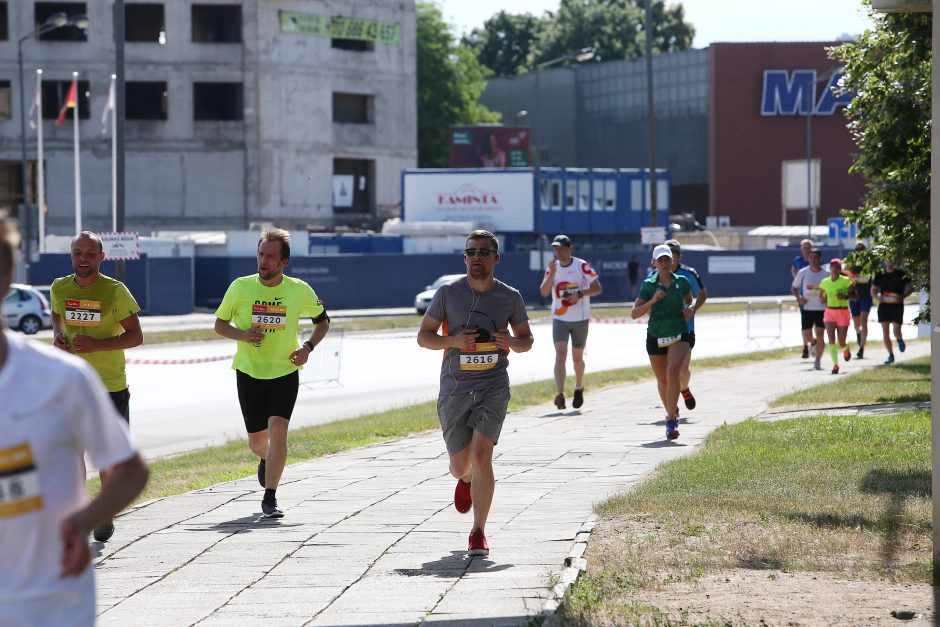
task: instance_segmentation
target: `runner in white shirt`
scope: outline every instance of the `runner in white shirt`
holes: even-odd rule
[[[15,336],[12,332],[0,330],[0,447],[0,574],[0,625],[90,626],[95,620],[95,590],[87,537],[91,530],[107,522],[138,495],[146,483],[148,470],[130,442],[126,424],[117,413],[99,378],[83,360],[55,349]],[[4,214],[0,212],[0,294],[6,294],[12,282],[14,258],[18,249],[18,235]],[[95,500],[87,504],[83,457],[86,451],[95,465],[112,471]]]
[[[812,248],[808,256],[811,265],[802,268],[797,272],[791,285],[791,291],[801,309],[801,322],[804,344],[814,347],[814,370],[821,370],[821,358],[825,350],[824,329],[824,323],[823,318],[826,306],[820,299],[820,291],[819,286],[822,280],[829,276],[829,271],[821,266],[821,251],[817,248]]]
[[[540,286],[540,292],[543,297],[552,296],[553,338],[556,356],[554,370],[557,393],[554,402],[558,409],[565,409],[565,395],[564,391],[568,341],[571,337],[572,357],[576,379],[572,406],[579,409],[583,403],[583,378],[585,370],[583,355],[587,337],[590,314],[590,297],[600,295],[603,290],[597,274],[589,262],[571,255],[571,242],[568,236],[560,234],[555,237],[552,243],[555,259],[550,262]]]

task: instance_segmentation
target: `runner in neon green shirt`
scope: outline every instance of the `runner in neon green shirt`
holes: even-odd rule
[[[299,388],[299,370],[329,330],[329,318],[322,303],[308,283],[282,274],[290,260],[290,235],[284,229],[270,229],[263,232],[258,247],[258,274],[238,278],[229,286],[216,313],[215,329],[221,336],[238,341],[233,367],[236,371],[238,396],[248,435],[250,449],[259,457],[258,479],[265,492],[262,502],[263,517],[280,518],[284,513],[277,508],[276,491],[286,460],[288,428]],[[311,338],[298,346],[298,322],[301,317],[312,317],[315,326]]]
[[[851,355],[846,340],[848,328],[851,322],[851,316],[849,310],[849,291],[852,286],[851,278],[842,274],[842,260],[834,257],[829,264],[830,276],[823,279],[819,284],[820,298],[826,307],[823,319],[827,331],[829,352],[834,364],[832,374],[839,374],[838,353],[835,342],[838,335],[839,348],[843,353],[844,361],[850,361]]]
[[[92,231],[83,231],[71,241],[71,258],[74,274],[54,280],[50,291],[55,346],[85,359],[93,368],[102,380],[118,413],[129,423],[129,390],[126,379],[124,350],[138,346],[144,341],[138,315],[140,308],[123,282],[100,274],[100,265],[105,255],[100,237]],[[113,522],[94,531],[94,539],[105,543],[114,533]],[[101,470],[100,476],[103,482],[109,472]]]

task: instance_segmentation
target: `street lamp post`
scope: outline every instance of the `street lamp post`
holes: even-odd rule
[[[533,113],[532,127],[538,126],[541,130],[540,111],[540,75],[541,71],[564,61],[572,61],[582,63],[594,59],[597,51],[593,46],[580,49],[535,65],[535,99]],[[536,191],[536,209],[538,236],[539,265],[543,263],[544,252],[543,211],[541,204],[542,185],[540,180],[541,152],[537,143],[532,145],[535,155],[533,161],[535,167]],[[530,142],[533,133],[530,129]]]
[[[813,143],[812,126],[812,118],[815,114],[816,102],[816,85],[830,80],[833,74],[840,70],[842,66],[833,66],[812,81],[812,87],[808,89],[804,98],[810,100],[806,117],[807,173],[807,221],[808,231],[807,238],[812,239],[812,227],[816,225],[818,206],[813,200],[812,163],[812,147]],[[821,187],[821,164],[820,162],[819,183]],[[821,203],[821,190],[817,189],[816,193],[820,195],[820,205]]]
[[[21,129],[21,190],[23,214],[19,216],[24,234],[23,240],[24,268],[28,269],[31,256],[31,212],[27,206],[28,170],[26,147],[26,120],[27,114],[25,106],[22,44],[28,39],[57,29],[66,26],[72,25],[82,28],[87,27],[87,18],[83,16],[77,16],[70,18],[64,11],[52,15],[43,22],[38,28],[18,39],[17,46],[18,83]],[[38,120],[36,124],[41,124],[43,120]]]
[[[645,29],[646,33],[645,42],[646,87],[647,95],[647,124],[648,146],[648,165],[650,192],[650,226],[657,226],[658,201],[655,156],[655,134],[653,80],[652,51],[652,0],[647,0],[645,10]]]

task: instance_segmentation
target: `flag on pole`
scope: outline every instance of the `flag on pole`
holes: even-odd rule
[[[115,78],[112,76],[105,106],[102,112],[101,120],[102,128],[102,135],[107,134],[108,120],[109,114],[112,114],[115,108]]]
[[[55,122],[56,126],[61,126],[65,122],[68,109],[77,107],[77,79],[72,80],[66,99]]]
[[[31,104],[29,116],[31,129],[36,129],[39,122],[39,117],[41,110],[41,75],[37,74],[36,86],[33,100]]]

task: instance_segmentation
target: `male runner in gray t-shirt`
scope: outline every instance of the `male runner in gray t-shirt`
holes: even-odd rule
[[[445,350],[442,366],[438,413],[450,461],[450,472],[458,479],[454,500],[455,508],[462,514],[474,509],[474,521],[467,552],[471,555],[488,555],[489,550],[484,530],[495,487],[492,459],[506,413],[510,396],[507,368],[509,349],[523,353],[531,348],[533,339],[522,297],[517,290],[495,279],[492,272],[499,259],[498,239],[489,231],[477,230],[468,235],[464,257],[468,276],[438,288],[422,321],[417,340],[420,346],[434,350]]]

